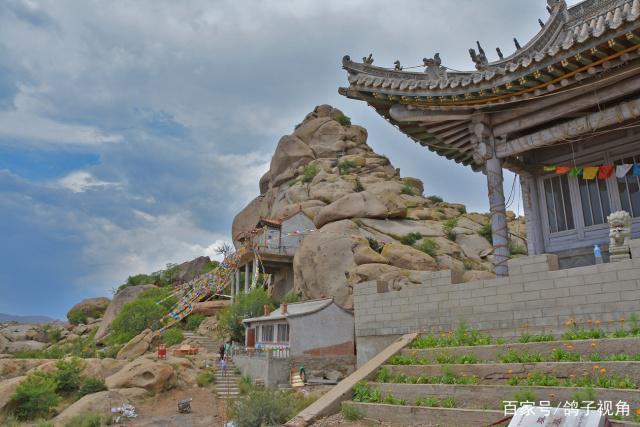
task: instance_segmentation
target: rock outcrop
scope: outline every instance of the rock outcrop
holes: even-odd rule
[[[387,157],[375,153],[367,143],[367,130],[352,124],[341,111],[327,105],[317,106],[290,134],[281,139],[272,158],[270,169],[260,180],[260,195],[248,204],[234,219],[232,230],[234,238],[254,228],[261,217],[278,219],[300,209],[314,221],[318,230],[306,236],[294,257],[294,291],[306,299],[332,295],[343,307],[352,307],[351,288],[356,282],[378,279],[392,280],[400,285],[404,282],[420,282],[425,272],[443,269],[456,270],[454,277],[471,279],[491,276],[493,255],[487,232],[488,214],[467,213],[464,205],[443,202],[440,198],[423,196],[425,185],[418,179],[410,177],[403,178]],[[526,230],[523,220],[510,213],[508,220],[513,245],[526,249]],[[438,192],[426,185],[431,193]]]
[[[156,287],[152,285],[141,285],[139,286],[132,286],[121,289],[113,298],[107,308],[101,321],[95,336],[96,341],[102,340],[110,331],[111,324],[115,319],[121,308],[127,303],[134,300],[140,293],[148,289]]]
[[[70,319],[74,313],[81,313],[86,317],[96,319],[101,318],[109,305],[110,301],[107,297],[99,297],[95,298],[83,299],[80,303],[76,304],[69,310],[67,314],[67,318]]]
[[[119,389],[99,392],[87,395],[83,397],[62,411],[58,416],[53,419],[53,423],[54,427],[64,427],[73,419],[82,415],[89,414],[110,414],[112,407],[127,403],[132,399],[142,397],[147,393],[146,390],[139,388],[129,388],[125,389]]]
[[[145,358],[139,358],[124,366],[120,371],[106,378],[105,383],[109,389],[128,388],[142,388],[151,392],[158,392],[172,388],[176,382],[176,374],[173,367],[167,363],[155,362]]]
[[[130,341],[121,348],[117,355],[117,359],[122,360],[131,360],[143,355],[149,348],[153,340],[156,336],[156,332],[149,329],[146,330],[130,340]]]

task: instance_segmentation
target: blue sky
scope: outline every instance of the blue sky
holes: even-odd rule
[[[235,213],[258,193],[258,178],[265,172],[279,137],[292,131],[294,125],[318,104],[333,104],[369,130],[369,143],[402,170],[402,174],[423,179],[427,194],[439,194],[449,201],[466,203],[470,210],[487,210],[484,176],[438,157],[407,139],[362,103],[339,97],[336,89],[347,84],[340,63],[345,53],[357,58],[373,52],[377,64],[391,66],[396,58],[406,65],[419,65],[422,58],[440,52],[444,65],[459,70],[473,67],[467,52],[479,39],[490,55],[498,45],[506,55],[513,50],[512,37],[524,43],[539,30],[537,17],[547,18],[544,0],[417,0],[237,1],[159,1],[3,0],[0,7],[0,312],[63,317],[70,306],[86,296],[108,295],[131,274],[155,271],[170,262],[182,262],[203,254],[212,256],[217,245],[230,239],[230,225]]]

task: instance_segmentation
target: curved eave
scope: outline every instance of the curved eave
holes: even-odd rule
[[[612,66],[612,62],[627,62],[636,58],[640,47],[640,0],[625,3],[626,7],[606,19],[595,18],[563,36],[563,41],[532,57],[527,55],[521,56],[516,63],[510,62],[503,67],[498,66],[481,71],[448,74],[447,78],[433,79],[426,73],[396,71],[354,62],[347,57],[343,58],[343,66],[347,71],[351,89],[369,92],[375,97],[398,102],[419,101],[420,105],[451,105],[455,106],[505,102],[519,96],[535,96],[582,81],[586,74],[592,74]]]

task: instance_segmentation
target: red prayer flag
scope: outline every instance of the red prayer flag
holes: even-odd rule
[[[562,175],[566,174],[570,172],[571,168],[570,166],[558,166],[556,169],[556,174],[558,175]]]
[[[615,168],[615,166],[613,165],[605,165],[600,167],[598,174],[598,179],[603,180],[607,179],[608,178],[612,175]]]

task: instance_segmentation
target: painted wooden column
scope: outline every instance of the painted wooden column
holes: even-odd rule
[[[503,185],[503,175],[502,160],[497,157],[495,146],[496,141],[484,116],[478,115],[474,117],[472,129],[475,135],[476,149],[474,160],[479,163],[484,162],[484,167],[487,178],[488,196],[490,208],[492,236],[494,255],[494,265],[496,276],[501,277],[508,276],[508,267],[507,262],[509,258],[508,233],[504,192]]]
[[[258,263],[257,256],[254,255],[253,262],[253,267],[252,265],[253,270],[252,281],[252,287],[256,287],[258,282],[258,272],[259,274],[258,267]]]
[[[528,172],[520,172],[520,182],[521,186],[524,211],[527,229],[527,243],[529,255],[536,255],[544,253],[544,244],[538,190],[536,184],[535,176]]]
[[[248,261],[245,265],[245,272],[244,285],[244,289],[245,293],[247,293],[249,289],[249,284],[250,270],[250,266]]]

